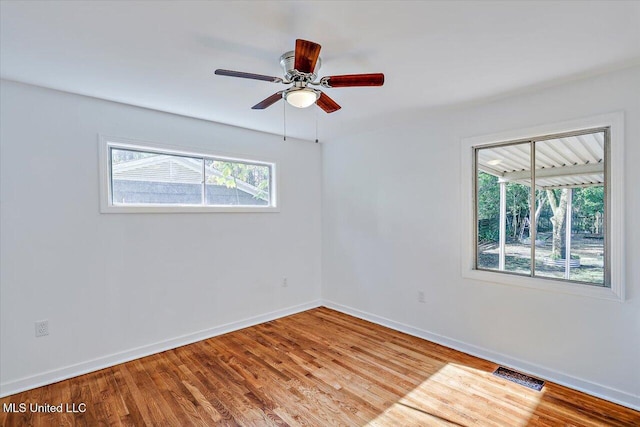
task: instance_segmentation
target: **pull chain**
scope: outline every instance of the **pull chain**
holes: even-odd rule
[[[318,108],[315,108],[315,130],[316,132],[315,143],[317,143],[319,142],[318,137]]]
[[[283,102],[283,140],[286,141],[286,102]]]

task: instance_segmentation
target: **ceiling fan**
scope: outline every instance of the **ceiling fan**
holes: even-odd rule
[[[319,56],[321,48],[319,44],[307,40],[297,39],[295,50],[284,53],[280,58],[280,63],[284,70],[285,78],[273,77],[264,75],[221,69],[214,70],[216,75],[235,77],[266,81],[274,83],[293,84],[289,88],[275,93],[252,107],[252,109],[264,109],[272,105],[281,99],[285,99],[290,105],[300,108],[306,108],[315,103],[328,114],[334,112],[342,108],[336,102],[323,92],[309,86],[321,86],[325,88],[368,86],[382,86],[384,82],[384,74],[380,73],[327,76],[321,78],[317,81],[317,73],[321,66],[321,60]]]

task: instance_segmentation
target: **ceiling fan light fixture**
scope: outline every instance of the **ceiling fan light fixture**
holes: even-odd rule
[[[285,93],[285,100],[291,105],[298,108],[306,108],[314,104],[317,100],[319,96],[318,92],[314,90],[306,88],[301,89],[289,91]]]

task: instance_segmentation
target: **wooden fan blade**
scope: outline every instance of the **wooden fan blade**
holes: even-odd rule
[[[382,86],[384,83],[384,74],[380,73],[374,73],[370,74],[356,74],[348,75],[328,76],[323,78],[327,83],[328,87],[334,88],[341,87],[373,86]]]
[[[216,69],[215,72],[216,75],[220,75],[234,77],[235,77],[273,82],[274,83],[282,83],[283,81],[281,78],[257,74],[236,71],[221,69]]]
[[[319,44],[313,42],[300,39],[296,39],[294,68],[299,71],[305,73],[311,73],[315,70],[316,63],[320,53],[321,47]]]
[[[341,109],[341,106],[338,104],[331,98],[322,91],[320,96],[316,102],[317,105],[327,113],[331,113]]]
[[[282,99],[282,95],[283,91],[280,91],[270,96],[252,107],[252,109],[265,109],[278,101]]]

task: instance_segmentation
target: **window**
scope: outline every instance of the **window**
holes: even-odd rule
[[[102,212],[157,212],[274,211],[276,207],[275,188],[275,163],[240,159],[185,151],[155,144],[141,144],[114,138],[101,139]]]
[[[621,203],[622,167],[621,116],[613,115],[607,120],[584,121],[582,127],[548,132],[531,132],[529,137],[522,131],[512,139],[485,137],[463,140],[464,149],[470,151],[471,162],[464,165],[472,171],[466,191],[471,190],[470,206],[472,227],[467,230],[473,235],[462,240],[464,245],[472,247],[466,254],[471,256],[470,264],[463,267],[463,276],[499,282],[619,299],[623,298],[622,214]]]
[[[477,240],[476,253],[476,269],[485,269],[537,277],[549,277],[601,286],[609,286],[609,279],[605,274],[608,263],[605,245],[605,224],[607,216],[605,193],[606,180],[605,167],[609,128],[522,141],[475,148]]]

